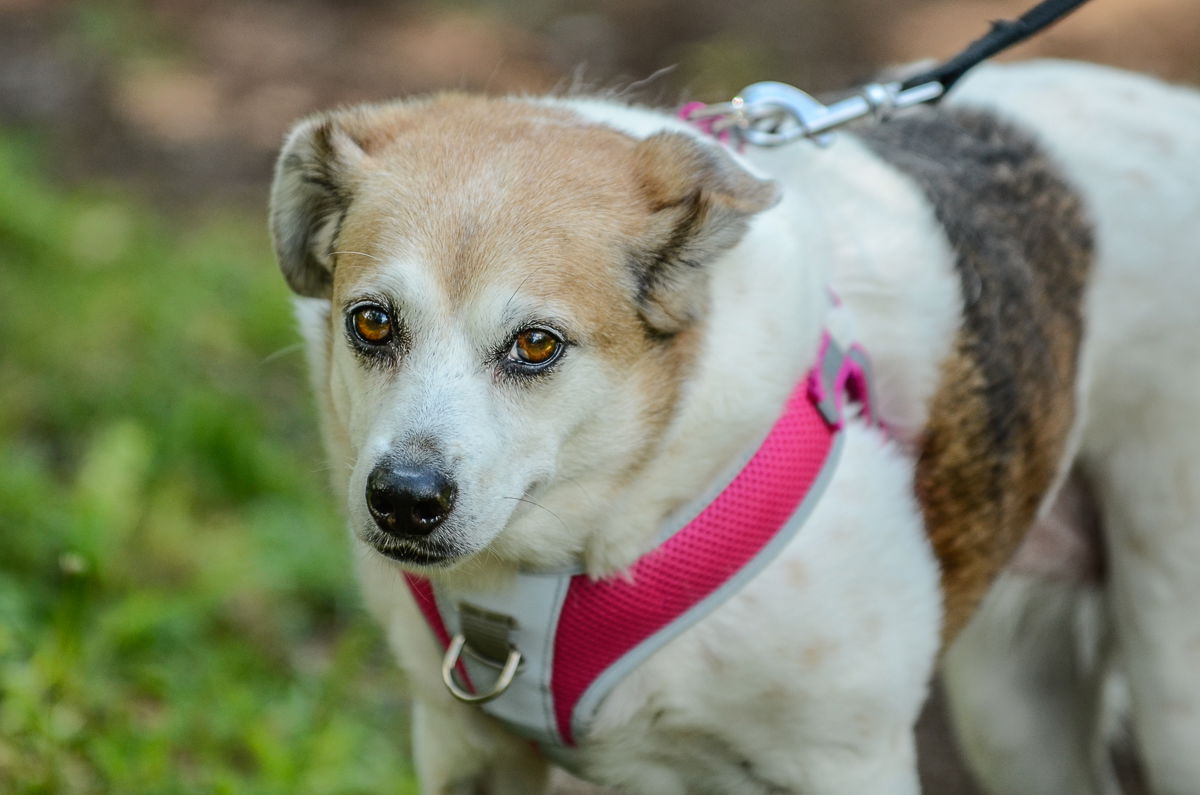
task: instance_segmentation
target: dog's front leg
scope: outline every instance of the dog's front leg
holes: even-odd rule
[[[413,710],[413,754],[422,795],[534,795],[547,791],[548,765],[530,744],[505,733],[468,707],[439,700],[433,701],[416,701]]]

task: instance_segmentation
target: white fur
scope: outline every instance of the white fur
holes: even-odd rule
[[[827,494],[801,533],[768,569],[702,622],[664,648],[617,687],[603,705],[583,751],[587,777],[629,793],[792,792],[862,795],[917,792],[912,731],[937,653],[940,607],[937,572],[911,492],[911,449],[959,317],[958,288],[947,244],[919,190],[844,135],[827,151],[803,144],[746,155],[747,168],[784,184],[782,203],[754,219],[743,242],[711,265],[713,304],[701,357],[663,444],[633,484],[617,479],[627,440],[618,432],[575,439],[555,457],[547,452],[585,417],[619,395],[588,394],[587,383],[605,383],[596,363],[581,365],[566,386],[576,401],[533,434],[524,411],[495,404],[481,375],[463,364],[520,285],[497,285],[477,306],[452,310],[420,272],[421,252],[398,251],[379,273],[406,281],[381,285],[429,314],[414,320],[423,330],[445,329],[445,348],[407,364],[413,377],[388,384],[365,375],[345,347],[326,301],[305,302],[299,311],[326,420],[326,440],[353,529],[367,523],[361,497],[366,474],[381,451],[414,434],[437,433],[489,498],[466,504],[458,534],[467,547],[490,550],[440,577],[501,578],[518,563],[547,564],[579,555],[594,575],[620,571],[650,546],[661,516],[690,497],[768,426],[790,388],[813,360],[829,282],[853,312],[878,374],[882,415],[898,435],[894,441],[852,422],[843,458]],[[1083,464],[1100,480],[1115,574],[1107,608],[1123,666],[1130,674],[1138,741],[1160,793],[1194,792],[1200,776],[1200,575],[1200,427],[1189,414],[1199,395],[1200,337],[1188,332],[1200,292],[1200,194],[1193,177],[1200,160],[1200,100],[1147,79],[1076,65],[1047,63],[983,69],[964,84],[956,100],[992,103],[1041,132],[1089,203],[1100,234],[1100,260],[1089,302],[1083,390],[1089,422],[1079,430]],[[391,562],[358,543],[358,567],[369,605],[388,633],[416,698],[415,750],[423,792],[446,793],[486,782],[497,793],[533,792],[544,782],[544,762],[470,708],[451,700],[437,677],[438,651]],[[999,741],[967,743],[976,757],[1005,744],[1013,726],[1028,726],[1028,675],[1049,664],[1047,653],[1027,644],[1013,653],[997,690],[954,699],[963,722],[979,710],[1012,710],[995,716]],[[1011,599],[997,594],[954,653],[967,684],[1039,589],[1013,587]],[[1028,775],[989,775],[996,792],[1045,792],[1029,781],[1105,781],[1087,756],[1090,745],[1043,733],[1029,737],[1080,750],[1079,764],[1056,779],[1037,770],[1037,754],[1015,753],[1033,766]],[[640,136],[683,126],[663,115],[600,101],[558,101],[583,115]],[[1077,621],[1071,597],[1042,612],[1051,626]],[[1095,723],[1067,705],[1055,727],[1091,732]],[[533,480],[542,511],[496,498],[518,495]]]

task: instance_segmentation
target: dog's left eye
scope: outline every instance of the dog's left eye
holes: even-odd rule
[[[354,309],[350,314],[349,323],[352,332],[360,341],[370,345],[382,345],[388,342],[393,336],[393,322],[390,313],[382,307],[372,304],[365,304]]]
[[[565,343],[554,333],[544,328],[532,327],[521,331],[515,335],[508,353],[508,361],[532,369],[540,369],[549,365],[560,355]]]

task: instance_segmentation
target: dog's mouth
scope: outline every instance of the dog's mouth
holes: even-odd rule
[[[406,568],[448,570],[466,561],[487,547],[487,543],[479,543],[485,539],[468,538],[459,526],[439,526],[427,535],[400,537],[386,533],[369,520],[360,525],[356,533],[357,540],[379,555]],[[545,509],[539,504],[525,497],[507,499],[499,503],[509,512],[505,519],[505,526],[511,520],[516,508],[534,506],[532,510]],[[536,489],[537,484],[533,484],[523,493],[527,495]]]
[[[396,541],[373,534],[364,540],[369,547],[377,553],[395,562],[421,568],[446,568],[456,563],[468,555],[464,551],[448,544],[428,541],[417,543]]]

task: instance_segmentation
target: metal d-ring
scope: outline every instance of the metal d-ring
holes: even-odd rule
[[[522,658],[520,651],[511,647],[504,665],[492,688],[488,692],[476,695],[462,690],[454,679],[453,672],[467,641],[463,634],[456,634],[452,640],[443,659],[441,671],[444,684],[452,695],[461,702],[473,704],[483,704],[501,696],[508,688],[514,679]]]

